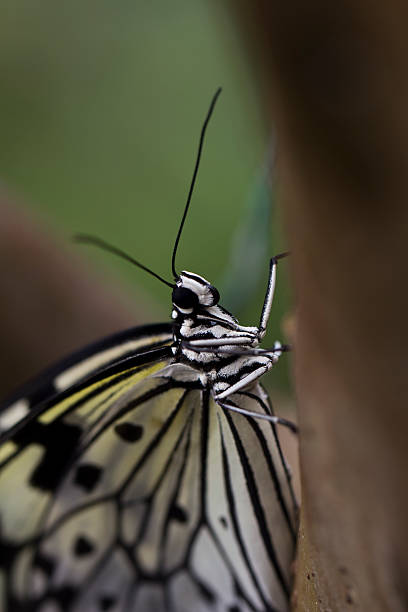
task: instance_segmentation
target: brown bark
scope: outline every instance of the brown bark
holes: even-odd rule
[[[408,343],[408,287],[406,281],[406,253],[408,242],[408,4],[392,0],[388,3],[348,2],[334,4],[320,1],[282,3],[260,0],[240,5],[244,31],[250,34],[256,65],[264,85],[266,113],[277,131],[280,185],[292,257],[293,279],[297,303],[296,361],[295,374],[301,432],[301,464],[303,491],[303,509],[295,608],[299,610],[406,610],[408,606],[407,476],[408,386],[406,347]]]

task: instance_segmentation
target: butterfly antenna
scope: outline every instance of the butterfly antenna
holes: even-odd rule
[[[136,260],[120,249],[95,236],[84,234],[78,234],[73,237],[74,241],[83,244],[92,245],[114,254],[126,260],[140,268],[156,278],[163,283],[172,288],[175,286],[150,269]]]
[[[206,117],[202,127],[201,132],[197,156],[192,179],[184,211],[177,235],[174,246],[172,256],[172,272],[176,280],[178,276],[175,266],[175,262],[177,250],[179,242],[189,208],[194,187],[198,171],[204,140],[206,129],[214,109],[217,100],[222,90],[221,86],[215,93],[212,100]]]

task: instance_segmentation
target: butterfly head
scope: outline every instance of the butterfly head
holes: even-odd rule
[[[205,311],[209,308],[217,305],[220,298],[218,290],[205,279],[197,274],[184,271],[179,274],[173,289],[172,299],[175,316],[186,316]]]

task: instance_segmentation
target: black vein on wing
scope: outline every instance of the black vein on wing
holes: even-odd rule
[[[256,518],[264,546],[280,584],[287,598],[289,598],[290,590],[285,577],[278,561],[273,543],[271,534],[268,528],[267,522],[261,500],[256,481],[255,476],[244,447],[233,420],[232,416],[226,412],[225,415],[230,427],[234,440],[240,461],[245,477],[246,483],[254,514]]]
[[[244,541],[239,524],[237,513],[237,506],[234,496],[227,450],[221,424],[220,425],[222,460],[222,464],[225,488],[230,516],[233,529],[236,540],[246,566],[256,590],[264,605],[266,610],[273,612],[277,612],[279,611],[272,609],[267,601],[249,557],[248,553],[245,546]],[[228,423],[231,429],[231,424],[229,421]],[[224,415],[227,417],[231,415]]]
[[[67,460],[54,493],[56,500],[67,476],[80,463],[80,459],[95,440],[129,413],[153,399],[178,388],[182,390],[181,396],[169,412],[159,431],[152,438],[127,475],[123,482],[111,492],[80,503],[57,518],[52,525],[46,526],[53,502],[48,504],[41,518],[38,534],[17,546],[19,550],[31,546],[35,547],[34,560],[41,555],[41,546],[76,515],[107,502],[114,502],[116,509],[115,539],[107,545],[102,554],[83,578],[80,588],[72,581],[57,587],[50,581],[44,594],[35,600],[31,598],[26,604],[34,609],[49,596],[54,595],[58,598],[69,595],[72,608],[97,581],[115,551],[124,553],[134,578],[128,589],[127,601],[145,584],[154,584],[159,589],[170,612],[176,611],[169,589],[171,578],[180,571],[185,571],[209,608],[214,605],[216,595],[195,570],[192,563],[193,546],[202,530],[207,529],[216,549],[230,574],[236,595],[236,604],[245,603],[254,612],[257,608],[246,593],[231,559],[211,524],[207,501],[210,409],[217,413],[221,444],[222,469],[230,523],[245,565],[265,609],[274,612],[264,594],[249,556],[239,522],[237,503],[234,496],[231,472],[228,456],[232,449],[227,449],[220,421],[220,408],[212,401],[209,389],[202,389],[200,383],[179,383],[170,379],[163,383],[157,379],[156,386],[136,398],[131,394],[124,405],[115,409],[116,397],[127,398],[123,388],[135,371],[143,370],[143,366],[123,373],[114,382],[119,384],[111,394],[98,403],[98,408],[103,407],[102,412],[83,435],[80,442]],[[166,571],[163,563],[168,545],[172,511],[183,485],[183,480],[191,455],[192,428],[196,409],[200,412],[194,425],[200,428],[199,446],[198,505],[198,516],[186,526],[189,530],[183,556],[178,564]],[[149,524],[155,517],[154,502],[171,468],[177,470],[168,498],[170,502],[161,527],[160,550],[154,570],[148,571],[141,567],[134,552]],[[251,503],[267,553],[280,583],[284,580],[278,564],[251,466],[231,415],[222,411],[234,440],[234,447],[247,483]],[[149,459],[162,449],[178,414],[186,407],[186,420],[171,447],[166,449],[166,460],[149,494],[133,500],[122,500],[127,488]],[[129,545],[123,541],[120,528],[123,510],[133,504],[145,504],[144,515],[138,525],[139,530],[135,542]],[[258,425],[250,418],[239,416],[250,423],[261,445],[271,478],[275,485],[276,471],[264,437]],[[102,383],[94,392],[90,392],[54,420],[58,423],[110,386]],[[12,609],[17,611],[20,604],[9,592],[8,599]],[[65,548],[56,550],[59,561],[63,561]],[[199,397],[199,402],[188,402],[191,393]],[[37,439],[31,431],[31,444]],[[280,504],[284,498],[277,493]],[[288,593],[285,582],[281,588]],[[113,417],[107,418],[110,408]],[[262,409],[267,410],[262,402]],[[7,580],[8,589],[11,581]]]
[[[293,529],[295,533],[295,540],[296,538],[296,534],[298,527],[298,515],[299,507],[296,498],[292,483],[292,476],[285,459],[284,455],[278,434],[277,425],[271,422],[270,422],[275,444],[280,458],[280,462],[282,466],[292,503],[294,515],[294,519]],[[275,414],[268,394],[264,393],[268,403],[266,404],[259,396],[247,391],[242,392],[242,394],[258,402],[266,413],[273,415]]]
[[[246,418],[249,425],[253,430],[259,441],[265,461],[266,461],[280,507],[284,516],[294,544],[296,543],[297,533],[292,517],[287,506],[275,465],[265,437],[259,424],[254,418],[244,415],[243,418]],[[249,394],[245,392],[239,394],[259,401],[262,409],[268,414],[270,412],[265,410],[266,407],[260,398],[254,394]],[[278,438],[275,424],[269,422],[276,436],[275,443]]]

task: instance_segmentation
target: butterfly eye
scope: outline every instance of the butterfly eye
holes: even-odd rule
[[[184,310],[195,309],[198,305],[199,300],[197,294],[189,289],[182,287],[174,287],[172,295],[172,300],[174,305]]]

